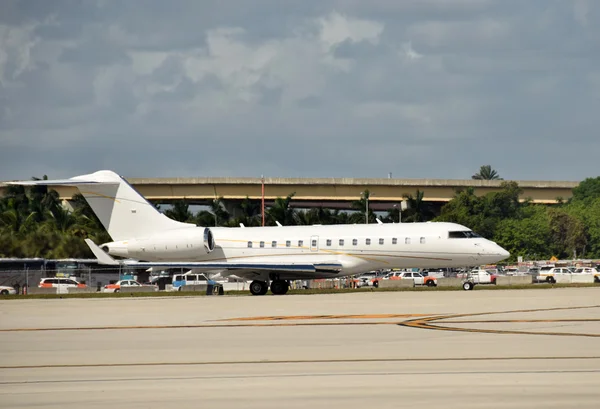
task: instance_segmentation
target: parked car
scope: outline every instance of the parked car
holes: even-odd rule
[[[17,293],[15,289],[13,287],[9,286],[0,286],[0,295],[14,295]]]
[[[542,267],[537,277],[536,276],[536,281],[541,282],[556,283],[555,275],[573,274],[573,270],[566,267],[553,267],[549,269]]]
[[[579,267],[574,270],[573,274],[591,274],[594,276],[594,280],[597,284],[598,283],[600,282],[600,271],[598,271],[598,269],[591,267]]]
[[[88,288],[85,284],[79,282],[72,278],[66,278],[51,277],[47,278],[41,278],[38,288],[56,288],[58,294],[63,294],[68,293],[68,288]]]
[[[148,291],[158,291],[158,286],[150,284],[141,284],[134,280],[121,280],[113,284],[109,284],[105,285],[102,292],[109,293],[117,293],[121,291],[121,290],[126,291],[128,287],[148,287]]]

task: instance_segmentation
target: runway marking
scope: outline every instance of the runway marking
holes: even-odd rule
[[[530,361],[541,360],[545,361],[550,360],[600,360],[600,356],[592,355],[594,356],[544,356],[534,357],[530,356],[522,357],[517,356],[505,357],[452,357],[430,358],[358,358],[336,359],[314,359],[292,360],[257,360],[223,361],[167,362],[107,363],[55,364],[0,366],[1,370],[8,370],[58,368],[90,368],[113,367],[137,367],[160,366],[196,366],[219,365],[253,365],[276,364],[303,364],[308,363],[312,364],[327,363],[367,363],[390,362],[454,362],[459,361],[463,362],[494,361]]]
[[[70,331],[117,330],[174,329],[225,328],[256,327],[290,327],[313,326],[355,326],[378,325],[394,325],[412,328],[446,331],[499,334],[540,335],[589,337],[600,337],[600,333],[580,333],[562,332],[468,328],[451,326],[446,325],[466,323],[470,324],[503,323],[549,323],[572,322],[599,322],[600,318],[588,318],[576,319],[562,318],[552,319],[478,320],[461,320],[449,321],[453,319],[492,315],[586,309],[600,308],[600,304],[592,306],[541,308],[462,314],[362,314],[340,315],[312,315],[244,317],[224,319],[215,321],[226,323],[210,323],[175,325],[104,326],[88,327],[27,328],[20,328],[0,329],[0,332]],[[414,318],[403,321],[371,321],[379,319],[393,319],[395,318]],[[283,321],[319,321],[317,322],[281,322]],[[343,321],[351,319],[358,320],[364,319],[368,321]],[[342,321],[331,321],[336,319]]]
[[[223,322],[240,321],[269,321],[292,320],[307,320],[330,319],[375,319],[398,318],[425,317],[431,316],[431,314],[351,314],[349,315],[309,315],[287,316],[264,316],[250,317],[232,318],[216,320],[215,321]]]
[[[398,324],[400,326],[432,330],[462,332],[498,334],[531,335],[564,336],[589,337],[600,337],[600,333],[581,333],[559,332],[544,331],[510,330],[486,329],[473,328],[451,327],[440,325],[442,323],[433,323],[442,320],[448,320],[456,318],[517,313],[538,312],[600,308],[600,305],[592,306],[566,307],[558,307],[543,309],[529,309],[515,310],[496,312],[487,312],[467,314],[458,314],[446,316],[435,316],[405,321]],[[600,319],[592,318],[588,319],[530,319],[508,320],[487,320],[474,323],[503,322],[528,323],[545,322],[549,323],[554,322],[595,322],[600,321]],[[444,324],[462,323],[459,321],[445,321]]]

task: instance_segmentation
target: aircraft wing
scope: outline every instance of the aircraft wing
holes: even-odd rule
[[[329,274],[336,273],[342,270],[343,266],[338,260],[332,260],[331,262],[305,263],[259,262],[153,262],[149,262],[130,260],[123,260],[117,261],[98,247],[94,242],[89,239],[84,240],[98,260],[99,264],[112,265],[120,265],[130,267],[148,268],[152,267],[171,268],[181,268],[203,270],[207,271],[216,270],[227,270],[236,275],[251,275],[255,272],[279,272],[303,275],[313,273],[325,273]]]

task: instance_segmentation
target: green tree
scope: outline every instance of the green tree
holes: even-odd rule
[[[352,202],[351,207],[355,212],[349,218],[349,222],[358,224],[365,223],[367,218],[369,223],[376,223],[376,218],[370,206],[368,208],[368,213],[367,210],[367,204],[371,195],[369,190],[365,188],[365,190],[362,194],[360,199]],[[365,217],[366,211],[367,213],[367,217]]]
[[[600,176],[594,178],[586,178],[584,181],[580,182],[578,186],[573,189],[572,201],[589,201],[594,200],[600,198]]]
[[[551,233],[550,220],[546,208],[541,206],[532,207],[525,218],[519,219],[509,218],[499,221],[496,226],[493,238],[498,244],[510,252],[510,261],[516,261],[518,256],[528,259],[548,259],[552,256],[549,244],[549,238]]]
[[[185,199],[180,200],[173,201],[172,207],[164,212],[166,216],[174,220],[181,222],[188,222],[193,219],[193,215],[189,208],[189,202]]]
[[[291,202],[295,193],[293,193],[284,198],[280,197],[276,198],[272,206],[266,210],[266,224],[274,225],[278,222],[283,225],[288,226],[297,224],[296,212],[290,205]]]
[[[413,194],[403,195],[407,203],[408,208],[402,212],[402,222],[422,222],[430,220],[436,216],[432,208],[428,203],[424,201],[424,192],[417,189],[415,196],[411,196]]]
[[[472,174],[472,179],[479,180],[502,180],[502,178],[501,178],[496,170],[492,169],[491,165],[483,165],[482,167],[481,165],[479,172],[473,175]]]

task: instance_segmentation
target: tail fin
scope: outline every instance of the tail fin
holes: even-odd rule
[[[7,182],[11,184],[30,186],[35,185],[59,185],[76,186],[87,201],[111,237],[115,241],[146,237],[165,230],[194,227],[193,224],[177,222],[169,218],[160,212],[133,188],[130,184],[117,174],[111,171],[104,170],[89,174],[61,180],[43,180]]]

